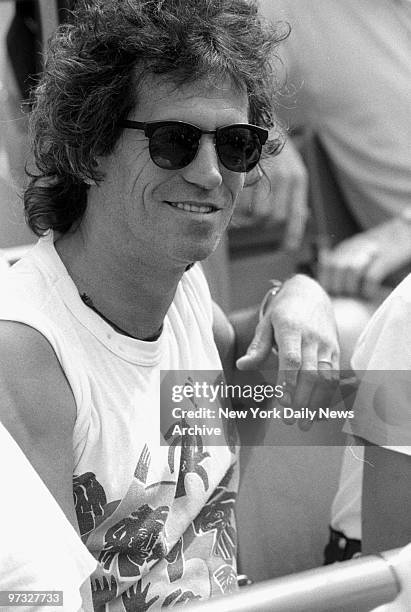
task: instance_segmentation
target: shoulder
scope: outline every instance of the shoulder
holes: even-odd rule
[[[0,288],[1,292],[0,307],[0,318],[6,318],[14,312],[25,312],[28,307],[40,309],[50,298],[51,290],[50,276],[43,271],[37,264],[36,255],[36,245],[24,256],[19,261],[0,273]]]
[[[10,394],[18,394],[21,400],[45,399],[49,396],[66,404],[72,402],[74,407],[74,400],[70,388],[53,349],[47,339],[38,331],[32,327],[23,323],[12,321],[0,320],[0,380],[3,387],[9,390]],[[38,411],[37,417],[41,418],[44,411]],[[75,410],[73,410],[73,425],[75,416]],[[43,409],[47,411],[47,404]],[[27,396],[23,395],[27,391]],[[47,385],[52,382],[51,386]]]
[[[58,481],[71,479],[72,465],[72,437],[76,414],[76,405],[69,385],[52,348],[44,336],[31,327],[17,322],[0,321],[0,420],[15,440],[58,501],[61,491]]]

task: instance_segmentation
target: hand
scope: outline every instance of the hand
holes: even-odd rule
[[[278,156],[265,157],[261,159],[260,164],[247,175],[245,186],[238,200],[233,220],[235,224],[241,226],[259,223],[275,222],[286,222],[286,229],[283,241],[283,248],[289,250],[296,250],[301,244],[308,215],[307,197],[308,177],[303,161],[292,143],[288,141]]]
[[[253,339],[245,355],[237,360],[237,367],[241,370],[250,370],[260,368],[276,343],[278,347],[278,383],[285,385],[286,392],[280,401],[284,406],[303,407],[327,406],[338,382],[339,358],[339,349],[337,331],[331,301],[318,283],[303,275],[297,275],[285,282],[281,290],[269,303],[264,316],[257,326]]]
[[[334,249],[321,251],[319,257],[319,270],[318,275],[319,281],[326,290],[335,295],[354,295],[363,297],[370,300],[379,299],[381,291],[381,284],[385,277],[394,272],[411,260],[411,224],[399,218],[395,218],[369,230],[356,235],[338,244]]]
[[[142,580],[140,580],[135,584],[130,586],[130,587],[127,591],[123,592],[121,598],[126,612],[134,612],[138,610],[140,612],[146,612],[160,597],[157,595],[148,600],[148,593],[151,583],[147,583],[144,589],[142,589]]]

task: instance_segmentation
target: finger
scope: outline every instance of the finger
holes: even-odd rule
[[[339,366],[338,357],[334,355],[328,358],[324,357],[318,360],[318,378],[312,392],[309,404],[309,408],[316,411],[318,416],[319,408],[325,408],[330,406],[332,402],[332,399],[338,387],[339,379],[339,373],[338,368]]]
[[[315,346],[307,346],[307,350],[303,352],[303,369],[300,375],[295,402],[296,409],[306,407],[310,410],[315,412],[315,418],[308,417],[299,421],[299,428],[303,431],[307,431],[313,426],[314,420],[318,420],[319,407],[328,407],[337,388],[339,378],[338,373],[339,359],[337,354],[333,354],[331,357],[327,358],[318,359]]]
[[[298,426],[301,431],[305,432],[310,430],[313,424],[313,421],[309,418],[303,418],[305,419],[300,419]]]
[[[303,344],[302,357],[302,365],[298,380],[298,384],[294,395],[293,406],[296,410],[303,407],[308,407],[311,395],[318,378],[317,369],[317,363],[318,345],[313,343],[308,344]]]
[[[361,294],[367,299],[373,300],[378,297],[381,287],[381,283],[390,271],[387,268],[385,260],[376,258],[366,271],[361,288]]]
[[[369,268],[375,260],[376,252],[374,244],[364,244],[352,246],[348,242],[340,244],[332,251],[327,260],[328,270],[328,287],[331,292],[338,295],[358,295],[362,290],[362,282]]]
[[[236,365],[239,370],[255,370],[262,364],[269,355],[274,345],[274,334],[270,318],[266,316],[262,320],[257,326],[254,337],[247,350],[246,354],[236,360]]]
[[[345,292],[350,295],[354,295],[363,294],[364,288],[364,284],[371,269],[374,267],[373,262],[375,262],[375,251],[365,247],[362,251],[354,254],[350,263],[346,270],[345,288]]]
[[[285,410],[283,410],[287,407],[282,407],[281,404],[279,408],[281,412],[281,408],[282,410],[281,417],[283,422],[288,425],[293,425],[296,423],[297,419],[293,416],[286,416]]]
[[[319,259],[319,276],[322,286],[330,293],[334,295],[339,295],[350,294],[358,292],[362,278],[362,271],[366,262],[363,258],[359,261],[359,265],[353,264],[352,258],[348,257],[346,253],[342,253],[338,250],[323,250]]]
[[[289,328],[285,328],[276,334],[276,338],[278,349],[279,367],[278,382],[284,387],[284,396],[278,400],[284,406],[292,406],[294,394],[297,386],[299,373],[302,364],[301,349],[301,333],[297,330],[293,330]]]
[[[364,273],[365,273],[365,267],[359,267],[361,266],[354,267],[350,266],[345,269],[344,279],[341,286],[340,293],[346,295],[357,295],[360,293],[362,285]]]
[[[290,425],[295,424],[297,419],[289,413],[285,413],[285,408],[292,408],[292,399],[291,394],[288,393],[288,399],[285,399],[284,396],[280,398],[276,398],[276,402],[275,405],[281,414],[281,418],[285,424]],[[278,383],[282,379],[278,378]]]

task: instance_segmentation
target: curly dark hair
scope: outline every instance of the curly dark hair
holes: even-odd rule
[[[274,100],[279,85],[272,59],[277,45],[288,36],[289,28],[287,24],[270,25],[259,14],[256,0],[82,0],[72,15],[70,23],[60,26],[50,41],[43,75],[33,94],[33,108],[30,120],[36,170],[28,173],[31,179],[24,195],[24,205],[28,224],[37,235],[42,235],[50,228],[63,233],[82,217],[86,207],[88,182],[101,181],[104,177],[98,170],[96,158],[112,153],[121,133],[120,121],[128,116],[138,102],[138,78],[149,72],[162,75],[178,86],[207,78],[218,80],[229,78],[235,88],[247,91],[249,103],[249,121],[269,129],[275,125]]]

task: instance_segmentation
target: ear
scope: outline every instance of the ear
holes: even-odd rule
[[[88,176],[82,176],[84,183],[90,186],[96,186],[97,182],[95,180]],[[98,169],[100,165],[100,163],[98,158],[94,158],[92,161],[92,166],[94,170]]]

